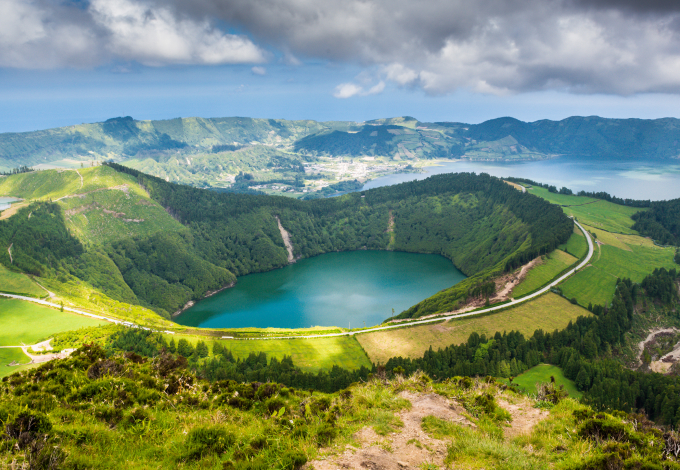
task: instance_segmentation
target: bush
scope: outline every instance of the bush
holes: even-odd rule
[[[200,426],[192,429],[188,434],[186,442],[187,451],[183,457],[186,459],[199,459],[209,454],[215,453],[219,454],[223,453],[233,446],[236,442],[236,437],[221,426],[212,425],[214,426]]]

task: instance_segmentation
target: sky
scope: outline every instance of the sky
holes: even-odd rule
[[[643,118],[680,117],[680,2],[671,0],[334,0],[0,0],[0,132],[20,132],[128,116],[138,119],[235,116],[271,118],[362,121],[376,118],[409,115],[424,121],[452,121],[476,123],[504,115],[524,120],[561,119],[574,115],[595,115],[617,118]]]

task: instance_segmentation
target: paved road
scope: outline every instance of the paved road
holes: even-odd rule
[[[373,328],[359,331],[317,335],[295,336],[281,336],[266,338],[242,338],[238,340],[295,339],[304,339],[343,336],[349,336],[357,334],[372,332],[442,321],[457,318],[462,318],[491,312],[507,308],[530,300],[543,294],[585,266],[590,260],[594,251],[593,243],[588,233],[576,220],[575,223],[583,233],[586,238],[588,245],[588,253],[585,259],[579,265],[548,285],[538,291],[519,299],[497,306],[471,312],[453,315],[442,315],[437,317],[424,320],[419,320],[392,325]],[[126,322],[64,306],[63,310],[93,318],[133,327],[147,329],[149,328],[141,327],[130,322]],[[4,293],[0,293],[1,296],[28,301],[55,308],[61,308],[61,306],[47,301],[28,297]]]

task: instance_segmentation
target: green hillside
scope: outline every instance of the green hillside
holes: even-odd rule
[[[0,246],[12,247],[12,260],[8,251],[0,251],[0,263],[43,278],[42,282],[66,300],[91,309],[92,288],[111,300],[103,302],[118,311],[115,301],[152,309],[165,318],[188,302],[236,281],[235,276],[271,270],[288,264],[288,257],[276,220],[277,216],[290,235],[295,257],[309,257],[328,252],[370,248],[441,254],[452,260],[464,273],[473,276],[435,302],[423,305],[406,315],[418,316],[450,308],[467,297],[469,291],[489,276],[513,268],[543,251],[551,251],[569,238],[573,224],[556,208],[538,198],[517,191],[495,178],[465,174],[436,176],[425,180],[329,199],[298,201],[291,198],[220,193],[171,183],[119,165],[107,165],[79,170],[30,172],[5,178],[0,183],[0,194],[18,196],[34,201],[0,224]],[[392,234],[387,233],[390,211],[395,222]]]

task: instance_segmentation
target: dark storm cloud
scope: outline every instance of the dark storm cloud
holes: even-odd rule
[[[495,94],[552,89],[586,93],[680,92],[679,2],[656,0],[643,3],[630,0],[361,0],[143,0],[91,0],[78,8],[62,3],[26,3],[19,0],[0,0],[0,65],[20,67],[74,65],[117,59],[131,60],[151,65],[173,64],[258,63],[273,57],[263,50],[281,53],[289,64],[319,59],[365,65],[365,70],[354,82],[339,84],[334,95],[341,98],[382,92],[390,81],[400,86],[419,87],[431,94],[447,93],[460,88]],[[2,9],[29,25],[27,33],[3,31]],[[42,47],[52,59],[34,62],[31,51]],[[65,11],[69,8],[80,12],[77,20],[66,18]],[[54,42],[57,33],[72,40]],[[216,25],[227,25],[228,30],[219,30]]]
[[[649,0],[645,1],[635,0],[572,0],[572,4],[577,7],[586,8],[616,10],[624,12],[630,12],[647,14],[651,13],[656,14],[663,14],[680,12],[680,3],[676,0]]]

